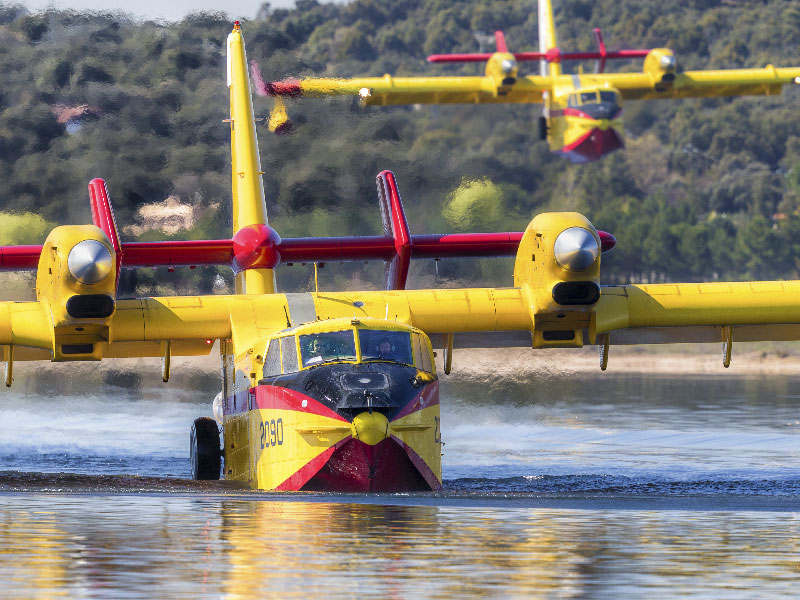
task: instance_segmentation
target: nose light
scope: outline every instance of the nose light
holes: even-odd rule
[[[95,284],[103,280],[111,273],[113,265],[111,254],[105,245],[95,240],[85,240],[76,244],[69,253],[67,262],[69,271],[74,278],[85,284]]]
[[[579,271],[587,269],[595,262],[599,253],[599,248],[596,238],[588,231],[579,227],[571,227],[561,232],[556,239],[554,246],[554,253],[557,263],[565,269],[572,271]]]

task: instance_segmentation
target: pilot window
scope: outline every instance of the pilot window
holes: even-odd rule
[[[263,370],[263,377],[269,377],[281,374],[280,348],[278,339],[274,339],[269,342],[269,347],[265,359]]]
[[[283,373],[294,373],[298,371],[297,351],[296,350],[295,337],[292,335],[281,338],[282,361],[283,365]]]
[[[614,92],[608,91],[600,91],[600,102],[606,102],[616,104],[617,102],[617,96]]]
[[[597,96],[595,92],[582,92],[580,95],[581,103],[592,103],[597,102]]]
[[[413,334],[415,351],[417,358],[417,365],[420,370],[433,373],[434,370],[429,350],[428,345],[422,335],[417,333]]]
[[[325,362],[342,360],[353,361],[357,360],[353,330],[327,332],[314,334],[300,335],[299,338],[302,366],[307,367],[321,364]]]
[[[413,365],[413,363],[409,333],[400,331],[372,330],[360,329],[359,334],[359,340],[361,348],[362,361],[375,360],[384,360]]]

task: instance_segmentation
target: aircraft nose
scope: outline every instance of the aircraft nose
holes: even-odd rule
[[[369,413],[364,411],[354,418],[351,426],[353,432],[351,436],[368,445],[373,446],[379,443],[388,437],[389,427],[389,423],[387,417],[380,413],[376,412]]]
[[[587,269],[595,262],[599,253],[599,247],[596,238],[587,230],[580,227],[571,227],[561,232],[556,239],[554,246],[554,256],[559,265],[565,269],[572,271],[579,271]]]

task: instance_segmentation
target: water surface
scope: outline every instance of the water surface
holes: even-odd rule
[[[708,598],[794,597],[800,578],[800,449],[798,443],[800,379],[789,377],[685,377],[604,375],[497,382],[444,378],[442,392],[445,488],[442,493],[380,496],[258,493],[227,483],[188,482],[188,426],[196,416],[209,413],[214,390],[201,377],[196,386],[166,387],[137,379],[123,386],[67,379],[37,384],[36,392],[5,390],[0,402],[0,596],[24,598],[189,597],[228,598],[372,595],[378,597],[638,598],[642,596]]]

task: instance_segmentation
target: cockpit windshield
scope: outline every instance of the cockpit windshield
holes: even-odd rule
[[[617,102],[617,94],[612,91],[600,91],[600,102],[606,102],[616,104]]]
[[[393,361],[413,366],[410,332],[397,331],[375,330],[359,329],[359,340],[361,348],[362,361],[379,360]]]
[[[598,93],[600,103],[608,103],[618,107],[619,103],[618,95],[615,91],[607,90],[602,90],[598,92],[592,91],[570,93],[567,98],[567,106],[574,108],[588,104],[594,104],[598,102]]]
[[[351,361],[357,360],[354,335],[352,330],[339,331],[300,335],[299,341],[303,368],[330,361],[340,360]]]

